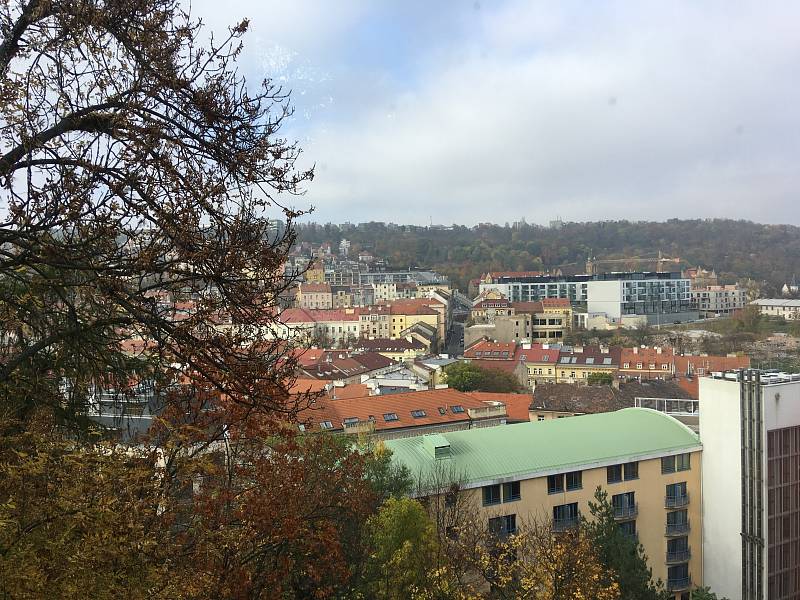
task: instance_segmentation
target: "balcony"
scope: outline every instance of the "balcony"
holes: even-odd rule
[[[679,550],[666,552],[666,562],[669,564],[686,562],[690,559],[691,555],[690,547],[685,549]]]
[[[687,590],[691,585],[691,576],[681,578],[669,579],[667,581],[667,590],[671,592],[677,592]]]
[[[638,502],[630,505],[614,506],[613,508],[614,518],[617,520],[625,520],[632,519],[636,517],[638,513]]]
[[[679,536],[687,534],[690,530],[690,525],[688,521],[686,522],[667,524],[666,527],[665,535],[669,537],[674,536]]]
[[[677,508],[682,507],[688,505],[689,501],[689,494],[669,496],[665,496],[665,508]]]
[[[555,532],[561,532],[577,527],[579,519],[578,520],[578,516],[572,517],[560,519],[554,519],[552,526],[552,530]]]

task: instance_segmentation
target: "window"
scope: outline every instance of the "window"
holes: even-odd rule
[[[537,415],[537,421],[543,421],[545,420],[545,416],[543,415]]]
[[[299,423],[298,428],[300,432],[305,432],[306,430],[305,424],[300,424]]]
[[[571,503],[569,504],[553,506],[553,513],[554,527],[557,529],[563,529],[577,524],[578,518],[578,503]]]
[[[675,456],[670,456],[666,457],[661,457],[661,470],[662,474],[673,473],[675,472]]]
[[[612,496],[612,506],[615,518],[627,518],[635,516],[636,510],[635,496],[634,492],[625,492],[627,493],[617,494]]]
[[[464,413],[465,411],[462,405],[455,405],[451,407],[451,412],[455,414],[460,413]]]
[[[675,526],[680,525],[686,525],[689,521],[689,511],[685,510],[674,510],[667,513],[667,528],[671,525]]]
[[[551,494],[559,493],[564,491],[564,475],[562,474],[548,476],[548,493]]]
[[[343,420],[344,425],[350,425],[355,424],[359,422],[359,418],[357,417],[348,417]]]
[[[638,461],[630,462],[624,465],[624,479],[625,481],[638,479]]]
[[[667,547],[668,559],[671,561],[684,560],[688,560],[689,556],[688,555],[689,548],[688,541],[688,537],[684,536],[682,537],[673,538],[667,540]]]
[[[582,472],[580,471],[566,473],[566,490],[575,490],[582,489]]]
[[[485,486],[482,488],[483,492],[483,505],[487,506],[501,503],[500,488],[500,484]]]
[[[688,498],[686,482],[682,482],[678,483],[672,484],[666,486],[666,506],[671,507],[678,507],[686,505],[688,502]]]
[[[519,500],[521,497],[520,481],[516,481],[514,482],[503,483],[503,502],[509,502]]]
[[[440,415],[445,415],[447,411],[448,410],[444,407],[440,407],[439,406],[438,411]]]
[[[492,518],[489,519],[489,532],[501,539],[516,532],[516,514]]]
[[[421,418],[426,416],[426,412],[424,410],[418,409],[411,411],[411,413],[412,417],[417,418]]]
[[[395,421],[399,419],[396,413],[386,413],[382,416],[386,422]]]
[[[323,429],[333,429],[333,425],[331,421],[327,420],[326,421],[322,421],[319,426]]]
[[[676,470],[681,471],[690,470],[690,454],[686,453],[676,456]]]
[[[689,567],[687,563],[676,565],[668,568],[667,581],[668,589],[679,589],[689,587],[689,574],[688,569]]]
[[[625,536],[632,537],[636,537],[636,523],[635,519],[630,521],[622,521],[619,525],[619,529]]]
[[[623,363],[623,369],[629,369],[630,367],[630,363],[628,362]]]
[[[623,469],[622,465],[613,465],[608,467],[607,468],[607,483],[617,483],[623,481]]]

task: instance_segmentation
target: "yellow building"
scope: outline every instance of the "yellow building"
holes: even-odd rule
[[[603,347],[588,346],[584,347],[575,347],[569,352],[561,351],[556,366],[556,383],[588,383],[590,374],[603,374],[615,377],[619,368],[621,348],[615,347],[608,348]]]
[[[316,263],[309,266],[304,275],[307,282],[312,283],[325,283],[325,274],[323,265],[320,263]]]
[[[636,537],[645,549],[655,579],[662,579],[676,598],[686,597],[689,590],[702,585],[701,446],[698,435],[668,415],[648,409],[630,408],[614,412],[429,435],[386,441],[396,463],[405,465],[422,484],[421,496],[447,493],[452,482],[441,482],[441,472],[459,473],[461,492],[484,520],[488,529],[500,536],[512,535],[525,521],[550,522],[554,533],[577,526],[581,515],[591,519],[588,503],[599,486],[607,492],[621,531]]]
[[[414,299],[412,300],[401,300],[391,303],[391,322],[390,337],[395,338],[399,337],[403,331],[419,322],[428,324],[436,328],[439,339],[444,339],[445,315],[446,307],[437,301],[429,299]]]
[[[554,383],[557,379],[557,365],[560,352],[558,348],[554,348],[546,344],[523,344],[517,355],[522,363],[523,362],[528,372],[528,386],[533,387],[538,383]]]

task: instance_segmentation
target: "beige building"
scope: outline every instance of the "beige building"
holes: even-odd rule
[[[487,528],[500,536],[512,535],[525,520],[549,521],[554,533],[577,526],[581,515],[590,518],[588,503],[598,486],[607,492],[621,531],[637,538],[646,552],[654,579],[661,579],[676,598],[688,598],[689,590],[702,585],[701,446],[698,435],[672,417],[649,409],[631,408],[614,412],[423,436],[386,442],[395,461],[408,467],[424,486],[421,495],[445,494],[451,482],[442,481],[441,472],[460,473],[462,493],[486,521]],[[432,482],[426,491],[424,481]]]
[[[299,284],[297,291],[297,307],[305,309],[329,309],[333,308],[333,298],[330,284],[324,283],[311,283],[306,282]]]
[[[729,315],[739,310],[742,310],[746,304],[746,290],[736,285],[726,285],[722,286],[710,286],[691,289],[691,296],[701,317],[709,318],[724,315]]]
[[[787,320],[800,320],[800,300],[784,299],[757,299],[750,304],[758,307],[759,311],[762,315],[774,317],[781,317]]]

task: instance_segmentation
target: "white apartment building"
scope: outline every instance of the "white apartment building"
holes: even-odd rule
[[[480,291],[497,290],[512,302],[524,302],[540,300],[547,298],[567,298],[573,303],[585,303],[589,314],[604,316],[610,323],[620,323],[623,317],[644,316],[649,324],[668,324],[698,319],[698,312],[693,308],[690,290],[690,279],[680,277],[680,273],[658,272],[622,272],[589,275],[561,276],[500,276],[489,282],[480,283]]]
[[[800,597],[800,375],[775,374],[753,370],[700,378],[700,437],[703,447],[702,474],[703,534],[703,580],[718,596],[736,600],[794,600]]]
[[[746,291],[737,285],[726,285],[722,286],[711,286],[691,289],[691,294],[692,300],[701,316],[707,318],[724,315],[729,315],[739,310],[743,309],[746,304]]]

